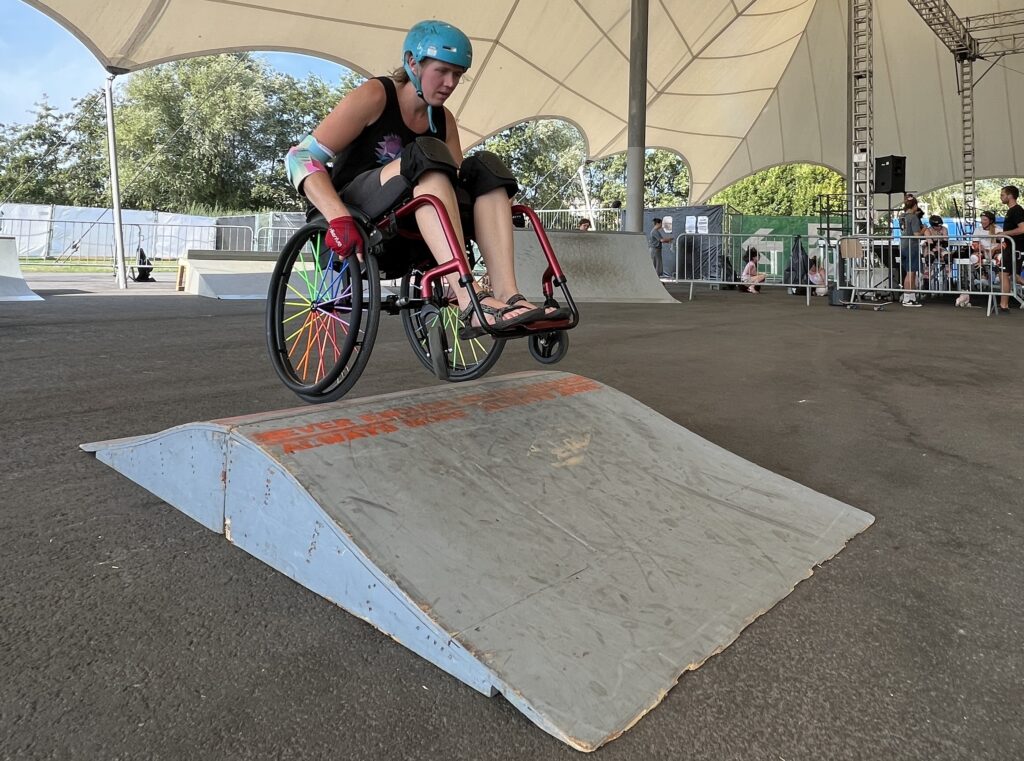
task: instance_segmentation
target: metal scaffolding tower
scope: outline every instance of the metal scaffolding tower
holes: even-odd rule
[[[945,0],[909,0],[910,4],[919,14],[938,38],[953,54],[957,64],[961,111],[964,211],[965,222],[972,228],[976,217],[974,122],[974,88],[997,61],[1006,55],[1024,52],[1024,10],[1005,11],[961,19]],[[975,78],[974,63],[982,59],[991,61],[989,67],[979,76]]]
[[[849,31],[848,92],[849,96],[848,125],[851,152],[848,166],[851,233],[855,235],[871,235],[873,225],[873,0],[850,0],[849,17]]]
[[[957,62],[961,103],[962,163],[963,177],[963,217],[969,232],[973,232],[974,224],[977,217],[975,183],[974,142],[974,58],[957,56]]]

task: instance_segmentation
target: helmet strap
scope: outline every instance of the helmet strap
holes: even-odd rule
[[[407,59],[404,63],[404,68],[418,96],[427,103],[423,93],[421,82],[419,78],[414,72]],[[432,107],[428,102],[427,105],[428,124],[431,132],[436,134],[437,130],[433,121],[432,114]]]

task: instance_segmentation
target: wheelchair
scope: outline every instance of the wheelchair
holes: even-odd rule
[[[508,339],[526,338],[531,356],[543,365],[559,362],[568,350],[568,332],[579,323],[579,312],[566,283],[566,279],[537,215],[528,206],[512,206],[513,221],[520,226],[529,219],[548,264],[541,281],[545,307],[558,308],[563,315],[499,330],[487,324],[474,283],[470,249],[462,249],[444,205],[436,196],[425,194],[406,201],[379,219],[372,219],[353,206],[348,207],[364,238],[363,262],[354,256],[341,260],[325,245],[326,221],[321,218],[309,222],[287,240],[271,277],[266,310],[266,339],[272,365],[285,386],[309,404],[335,401],[352,389],[367,364],[374,345],[382,312],[399,316],[415,357],[440,380],[454,382],[481,378],[496,364]],[[423,245],[421,256],[389,257],[385,243],[398,237],[417,240],[420,236],[401,223],[427,204],[438,214],[453,257],[439,266]],[[458,304],[445,276],[457,273],[459,286],[467,290],[481,330],[477,337],[461,338]],[[401,278],[398,292],[382,297],[381,280]],[[566,309],[554,297],[558,288]]]

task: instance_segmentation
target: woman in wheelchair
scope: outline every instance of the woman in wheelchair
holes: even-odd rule
[[[410,28],[403,49],[403,65],[390,76],[370,79],[346,96],[318,126],[288,153],[287,166],[291,181],[328,223],[325,243],[340,260],[362,252],[363,236],[348,206],[374,221],[410,199],[429,193],[439,199],[448,213],[462,252],[468,236],[475,240],[483,255],[494,292],[476,291],[481,312],[492,330],[503,330],[542,320],[567,319],[567,309],[536,306],[519,293],[514,269],[511,201],[519,185],[498,156],[482,151],[463,160],[457,122],[444,105],[473,61],[470,39],[453,25],[437,21],[423,21]],[[455,256],[438,213],[429,204],[415,209],[416,228],[435,260],[441,265]],[[446,276],[459,305],[460,337],[467,338],[484,333],[468,292],[455,272]]]

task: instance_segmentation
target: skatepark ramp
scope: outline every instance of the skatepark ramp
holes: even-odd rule
[[[625,233],[607,233],[549,232],[548,236],[565,273],[574,298],[579,302],[678,303],[665,289],[654,271],[647,249],[645,235]],[[270,278],[278,254],[271,252],[190,250],[182,264],[181,291],[210,298],[264,300],[267,294]],[[540,285],[547,265],[534,232],[516,230],[514,236],[518,283],[531,298],[541,298]]]
[[[265,300],[269,289],[270,279],[279,254],[271,252],[189,250],[181,264],[184,270],[179,276],[181,289],[190,294],[225,300]]]
[[[30,289],[26,282],[19,263],[15,238],[8,236],[0,236],[0,301],[39,301],[44,299]]]
[[[644,235],[636,233],[606,232],[568,232],[548,231],[548,236],[569,283],[574,299],[579,302],[678,303],[665,289],[654,270]],[[514,234],[517,280],[526,295],[532,298],[541,298],[539,287],[546,264],[534,231],[517,229]]]
[[[160,433],[83,445],[83,449],[239,547],[379,629],[486,696],[501,694],[539,727],[575,748],[589,752],[621,734],[659,703],[682,675],[722,649],[874,520],[870,515],[774,474],[715,446],[620,392],[589,379],[565,373],[535,372],[309,407],[183,425]]]

